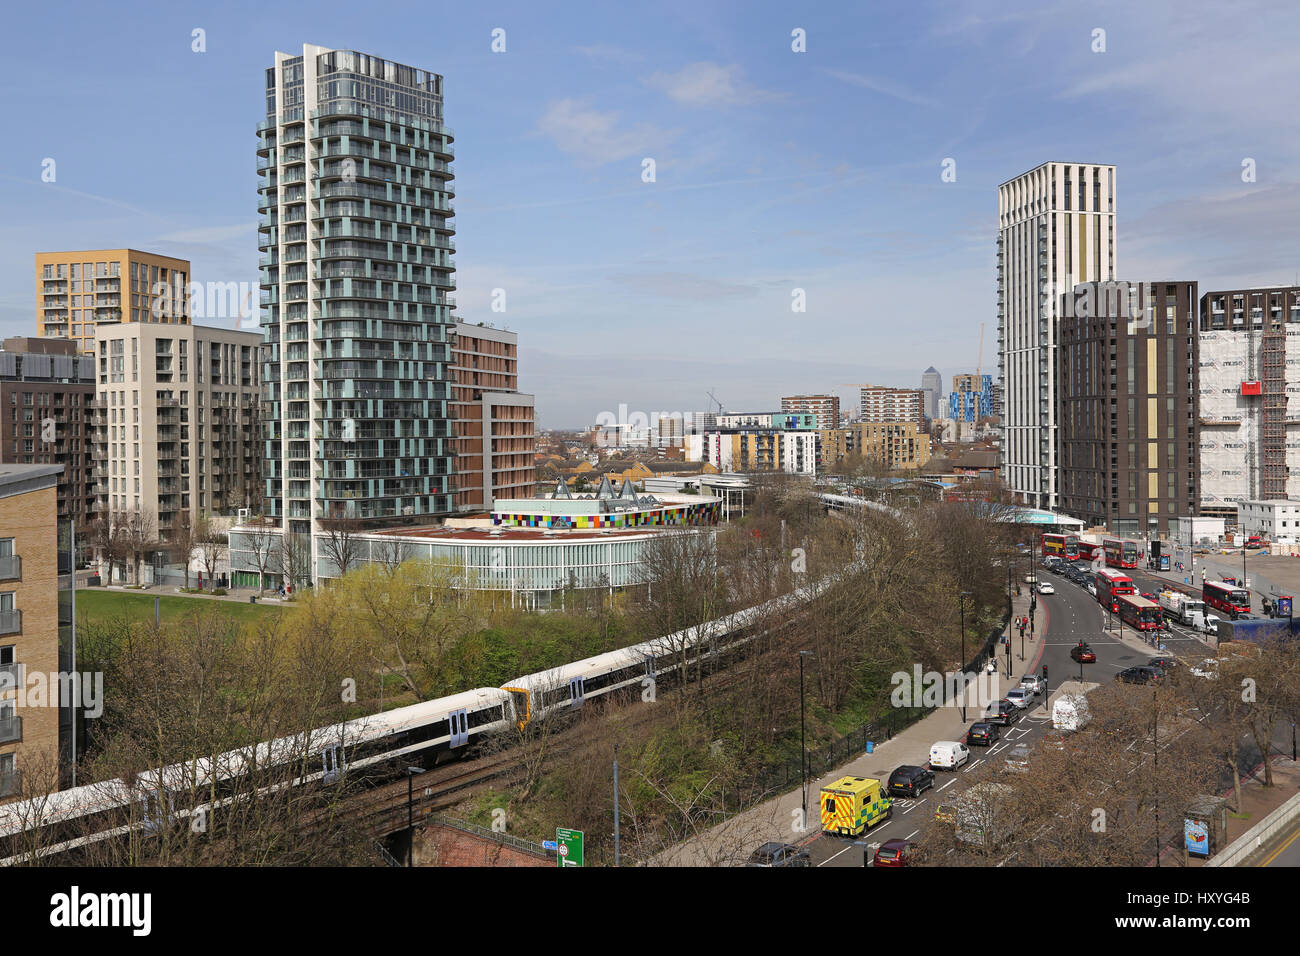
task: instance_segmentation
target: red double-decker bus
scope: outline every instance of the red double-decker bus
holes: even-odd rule
[[[1079,541],[1076,535],[1045,533],[1042,537],[1042,557],[1053,555],[1069,561],[1077,561]]]
[[[1103,553],[1101,545],[1089,542],[1081,541],[1077,545],[1078,555],[1078,560],[1090,563]]]
[[[1222,582],[1206,580],[1203,585],[1203,600],[1206,605],[1225,612],[1235,619],[1239,615],[1250,613],[1250,592],[1244,588]]]
[[[1104,607],[1113,612],[1119,612],[1118,597],[1125,595],[1137,595],[1137,590],[1131,578],[1123,573],[1107,569],[1097,571],[1095,577],[1096,594],[1098,602]]]
[[[1115,599],[1121,621],[1138,630],[1159,630],[1163,625],[1161,609],[1159,605],[1136,594],[1121,594]]]
[[[1137,568],[1140,549],[1139,541],[1128,539],[1106,538],[1103,542],[1106,563],[1108,567]]]

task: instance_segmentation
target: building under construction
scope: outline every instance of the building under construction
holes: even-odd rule
[[[1236,502],[1248,500],[1274,500],[1300,497],[1300,407],[1288,410],[1288,396],[1300,392],[1300,286],[1207,292],[1200,300],[1200,403],[1201,513],[1236,520]]]

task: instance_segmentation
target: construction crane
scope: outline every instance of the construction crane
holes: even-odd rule
[[[713,389],[706,391],[709,398],[717,405],[718,409],[717,414],[723,414],[723,403],[717,399]]]
[[[982,379],[981,375],[982,363],[982,352],[985,326],[985,322],[981,323],[980,341],[977,361],[976,378],[976,384],[982,389]]]

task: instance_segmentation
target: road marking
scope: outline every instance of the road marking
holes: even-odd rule
[[[832,861],[844,853],[853,848],[852,844],[849,845],[831,857],[821,863],[818,864],[818,867],[823,866]],[[873,847],[879,844],[871,844]]]
[[[919,829],[909,834],[904,838],[909,840],[913,837],[918,833],[919,833]]]
[[[915,802],[902,811],[904,814],[909,813],[916,808],[926,801],[922,799]]]
[[[1257,865],[1260,867],[1266,867],[1284,851],[1292,845],[1300,835],[1300,829],[1295,833],[1281,846],[1264,860]]]
[[[955,778],[950,780],[946,783],[935,790],[936,793],[941,792],[942,790],[956,782]]]
[[[984,762],[984,758],[981,758],[975,762],[970,764],[962,771],[967,774],[981,763]]]

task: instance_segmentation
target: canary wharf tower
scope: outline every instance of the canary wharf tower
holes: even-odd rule
[[[335,573],[323,566],[317,542],[324,522],[351,518],[371,527],[400,523],[420,524],[453,511],[449,487],[452,458],[448,413],[453,276],[452,132],[443,125],[443,77],[361,53],[305,45],[300,56],[276,52],[274,66],[266,71],[266,120],[258,126],[260,284],[264,341],[265,514],[289,532],[311,537],[312,580]]]

